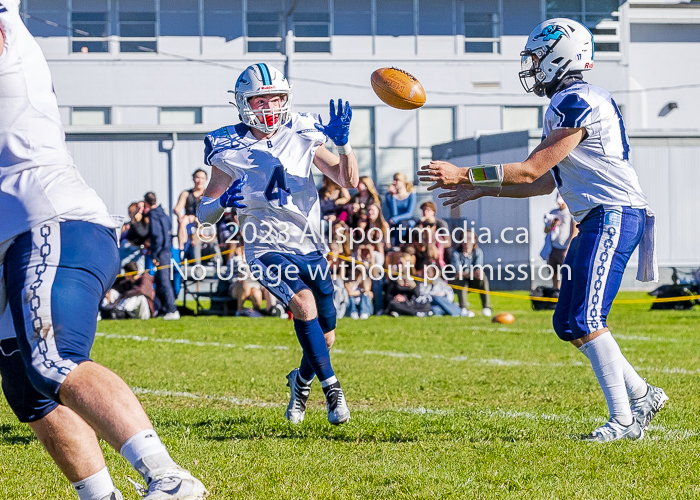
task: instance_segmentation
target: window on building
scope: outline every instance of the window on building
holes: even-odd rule
[[[247,48],[248,52],[283,52],[282,41],[282,30],[281,21],[279,13],[267,12],[269,13],[247,13]]]
[[[454,140],[454,108],[420,108],[418,111],[418,138],[419,154],[417,167],[428,164],[432,158],[432,152],[430,148],[434,145],[449,142]]]
[[[510,106],[506,106],[502,108],[502,129],[505,131],[528,130],[541,128],[543,123],[543,111],[542,107]]]
[[[156,39],[157,33],[157,18],[154,0],[119,0],[118,4],[119,10],[118,18],[119,22],[120,52],[139,52],[143,53],[154,52],[157,50],[157,43]]]
[[[242,0],[204,0],[204,36],[212,36],[223,37],[227,40],[232,40],[243,36],[243,17]]]
[[[415,35],[414,20],[414,5],[413,0],[376,0],[376,34],[381,35],[398,36]]]
[[[247,3],[248,8],[246,22],[247,48],[247,52],[284,52],[285,48],[283,45],[283,15],[287,11],[286,2],[282,0],[258,0]]]
[[[334,24],[333,35],[372,35],[372,0],[354,0],[351,2],[334,2]]]
[[[70,121],[71,125],[86,126],[93,126],[106,125],[110,124],[110,108],[96,107],[76,107],[71,108]]]
[[[327,12],[323,13],[313,12],[297,12],[293,15],[295,43],[295,52],[330,52],[330,14]]]
[[[199,13],[199,2],[196,0],[160,0],[159,4],[160,8],[160,26],[159,35],[164,36],[200,36]]]
[[[373,178],[374,136],[374,117],[373,108],[359,108],[353,108],[352,126],[350,131],[349,142],[352,146],[358,161],[360,175]]]
[[[165,107],[160,109],[159,118],[159,123],[162,125],[187,125],[202,124],[202,107]]]
[[[102,11],[77,11],[74,1],[74,8],[71,14],[71,22],[72,52],[77,53],[109,52],[108,42],[109,26],[109,21],[106,2]],[[99,2],[95,2],[95,8],[99,8]]]
[[[477,3],[473,2],[464,3],[463,21],[463,25],[465,40],[465,52],[470,53],[500,53],[500,39],[502,32],[502,0],[483,0]]]
[[[57,2],[53,0],[33,0],[26,3],[27,13],[41,19],[55,23],[55,25],[50,25],[40,21],[30,18],[25,21],[30,32],[37,37],[66,37],[65,29],[60,26],[65,26],[68,15],[67,5],[66,2]],[[24,1],[21,5],[25,5]]]
[[[582,23],[588,27],[594,35],[595,49],[600,52],[619,52],[620,48],[619,20],[617,14],[619,6],[619,0],[546,0],[546,18],[563,17],[573,19]]]
[[[452,0],[436,0],[429,2],[419,2],[419,35],[454,35],[453,10],[453,4]]]
[[[377,187],[381,190],[385,190],[388,185],[392,183],[393,177],[397,172],[401,172],[405,174],[410,182],[413,182],[414,177],[415,153],[415,148],[379,148],[377,151],[377,177],[376,181]]]

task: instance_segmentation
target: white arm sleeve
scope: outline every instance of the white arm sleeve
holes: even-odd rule
[[[221,205],[218,198],[212,198],[203,196],[199,205],[197,208],[196,214],[198,219],[201,223],[216,224],[222,216],[225,210]]]

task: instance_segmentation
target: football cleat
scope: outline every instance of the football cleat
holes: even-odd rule
[[[290,400],[285,413],[285,418],[290,422],[294,424],[301,423],[304,419],[306,406],[310,393],[310,385],[303,384],[299,379],[299,369],[295,367],[287,376],[288,381],[287,386],[290,387]]]
[[[338,425],[346,422],[350,420],[350,414],[342,388],[340,386],[339,382],[336,382],[322,389],[326,397],[328,417],[328,421],[333,425]]]
[[[643,439],[644,431],[639,425],[639,423],[634,418],[632,424],[628,426],[624,426],[613,420],[610,420],[600,427],[591,432],[589,435],[581,437],[583,440],[593,442],[608,442],[625,439]]]
[[[647,392],[645,396],[637,399],[631,400],[631,408],[633,416],[643,430],[647,430],[651,421],[658,412],[662,409],[669,398],[666,394],[663,389],[647,384]]]
[[[148,486],[144,488],[136,483],[133,483],[137,489],[138,493],[142,495],[143,500],[203,500],[208,496],[208,492],[200,481],[192,476],[190,472],[177,466],[173,466],[148,472],[146,479]]]

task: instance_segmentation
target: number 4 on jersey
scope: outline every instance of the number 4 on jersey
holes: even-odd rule
[[[275,169],[268,185],[265,191],[265,195],[268,201],[278,200],[281,207],[287,204],[287,199],[290,192],[286,184],[285,174],[283,165],[279,165]]]

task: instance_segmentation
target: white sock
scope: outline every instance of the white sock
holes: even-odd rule
[[[646,395],[648,386],[646,382],[636,371],[625,357],[623,355],[623,371],[627,393],[630,399],[637,399]]]
[[[321,386],[324,388],[329,386],[337,382],[337,378],[334,376],[333,376],[323,381],[321,381]]]
[[[108,471],[107,466],[105,468],[83,480],[73,483],[72,484],[80,500],[100,500],[106,497],[115,490],[115,486]]]
[[[149,429],[137,433],[126,441],[120,450],[120,454],[146,479],[147,472],[159,468],[174,466],[176,465],[169,455],[168,451],[162,443],[155,430]]]
[[[629,399],[637,399],[647,395],[647,383],[642,377],[638,375],[636,371],[629,362],[623,355],[623,377],[624,375],[626,389]],[[578,348],[581,353],[588,358],[586,351],[586,344]]]
[[[584,344],[586,355],[589,359],[600,386],[603,391],[610,413],[610,418],[622,425],[628,426],[633,423],[632,415],[624,377],[624,358],[619,347],[609,331]]]

